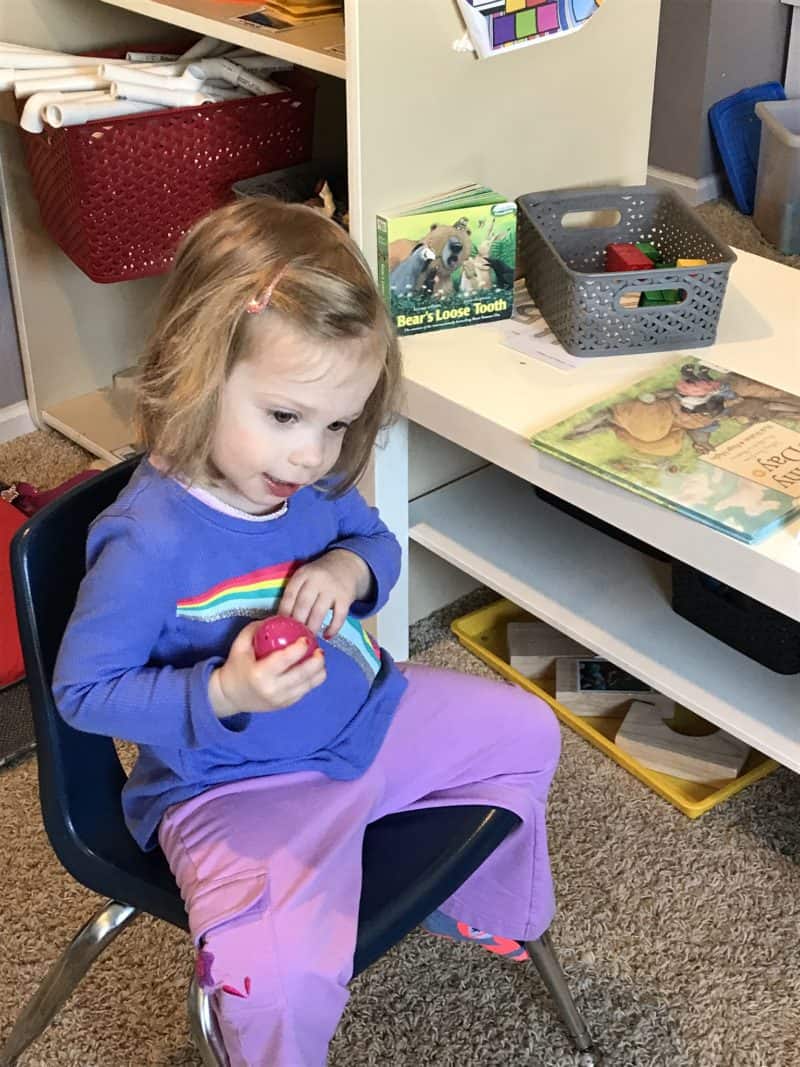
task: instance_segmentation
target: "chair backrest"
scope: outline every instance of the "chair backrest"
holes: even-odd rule
[[[89,525],[121,492],[139,461],[138,457],[115,466],[76,486],[34,515],[16,534],[11,547],[12,578],[37,744],[41,808],[48,837],[62,864],[78,881],[97,892],[140,907],[185,926],[183,909],[175,904],[176,888],[161,853],[143,854],[125,827],[119,797],[126,778],[112,739],[75,730],[62,719],[55,706],[51,686],[56,657],[85,571],[85,548]]]

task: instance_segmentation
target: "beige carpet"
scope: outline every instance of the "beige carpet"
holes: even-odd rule
[[[797,1067],[800,1026],[800,777],[782,770],[693,823],[576,735],[565,729],[563,756],[553,787],[549,818],[551,851],[560,905],[553,935],[575,995],[611,1067]],[[354,983],[351,1001],[331,1052],[330,1067],[507,1067],[567,1067],[576,1063],[568,1041],[532,968],[501,963],[481,951],[415,933]],[[21,1067],[200,1067],[187,1035],[184,998],[192,963],[188,937],[154,920],[141,919],[116,940],[42,1038],[20,1060]],[[0,773],[0,849],[4,858],[0,920],[0,1039],[59,951],[100,902],[63,873],[44,837],[38,810],[35,758]],[[49,487],[81,468],[85,458],[54,435],[33,434],[0,448],[0,481],[22,477]],[[455,643],[447,627],[450,618],[490,598],[485,590],[413,628],[416,659],[478,674],[490,672]],[[758,240],[750,223],[718,203],[700,210],[725,239],[741,247]]]
[[[549,828],[560,910],[552,933],[579,1004],[614,1067],[796,1067],[800,992],[800,777],[782,770],[693,823],[588,744],[565,729],[563,755],[552,793]],[[477,948],[457,946],[416,933],[358,979],[330,1059],[331,1067],[485,1067],[566,1067],[575,1063],[569,1043],[532,968],[502,963]],[[188,1038],[183,1001],[193,959],[187,936],[150,919],[141,919],[116,940],[43,1037],[20,1062],[25,1067],[200,1067]],[[0,1034],[63,946],[98,905],[98,899],[75,884],[60,868],[45,839],[38,814],[35,760],[0,774],[0,842],[4,859],[0,943],[3,965],[0,999]],[[414,628],[418,659],[478,674],[489,671],[453,642],[444,625],[452,610]],[[454,610],[468,610],[488,595],[478,593]]]
[[[763,237],[753,222],[751,217],[740,214],[733,204],[724,198],[701,205],[696,210],[707,226],[723,240],[734,247],[766,257],[800,269],[800,255],[785,255],[781,253]]]

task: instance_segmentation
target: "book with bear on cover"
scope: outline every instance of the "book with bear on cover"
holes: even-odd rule
[[[800,513],[800,397],[755,380],[685,356],[632,385],[532,436],[533,446],[745,542],[756,543]]]
[[[377,218],[378,256],[378,285],[393,316],[398,334],[411,334],[511,317],[516,250],[516,205],[485,186],[468,185],[426,202],[414,204]]]

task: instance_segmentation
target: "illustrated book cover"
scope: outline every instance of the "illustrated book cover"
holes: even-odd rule
[[[800,397],[737,373],[684,357],[629,387],[532,436],[533,446],[747,543],[757,543],[800,512]]]
[[[516,205],[485,186],[469,185],[428,201],[377,217],[378,284],[400,334],[411,334],[511,317],[516,253]]]

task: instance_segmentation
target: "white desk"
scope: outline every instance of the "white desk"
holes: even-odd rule
[[[534,431],[637,379],[676,354],[587,360],[573,373],[559,372],[498,344],[500,328],[492,324],[409,338],[404,343],[408,419],[483,457],[492,465],[418,499],[411,506],[408,535],[414,541],[636,674],[644,680],[793,769],[800,770],[800,676],[779,676],[711,638],[670,611],[667,568],[559,513],[537,499],[528,482],[545,488],[585,510],[800,621],[800,520],[753,548],[537,451],[527,442]],[[747,374],[800,395],[800,272],[747,253],[740,253],[731,275],[716,346],[696,351],[710,362]],[[392,633],[402,633],[406,619],[383,620]],[[400,491],[396,448],[390,463]]]

